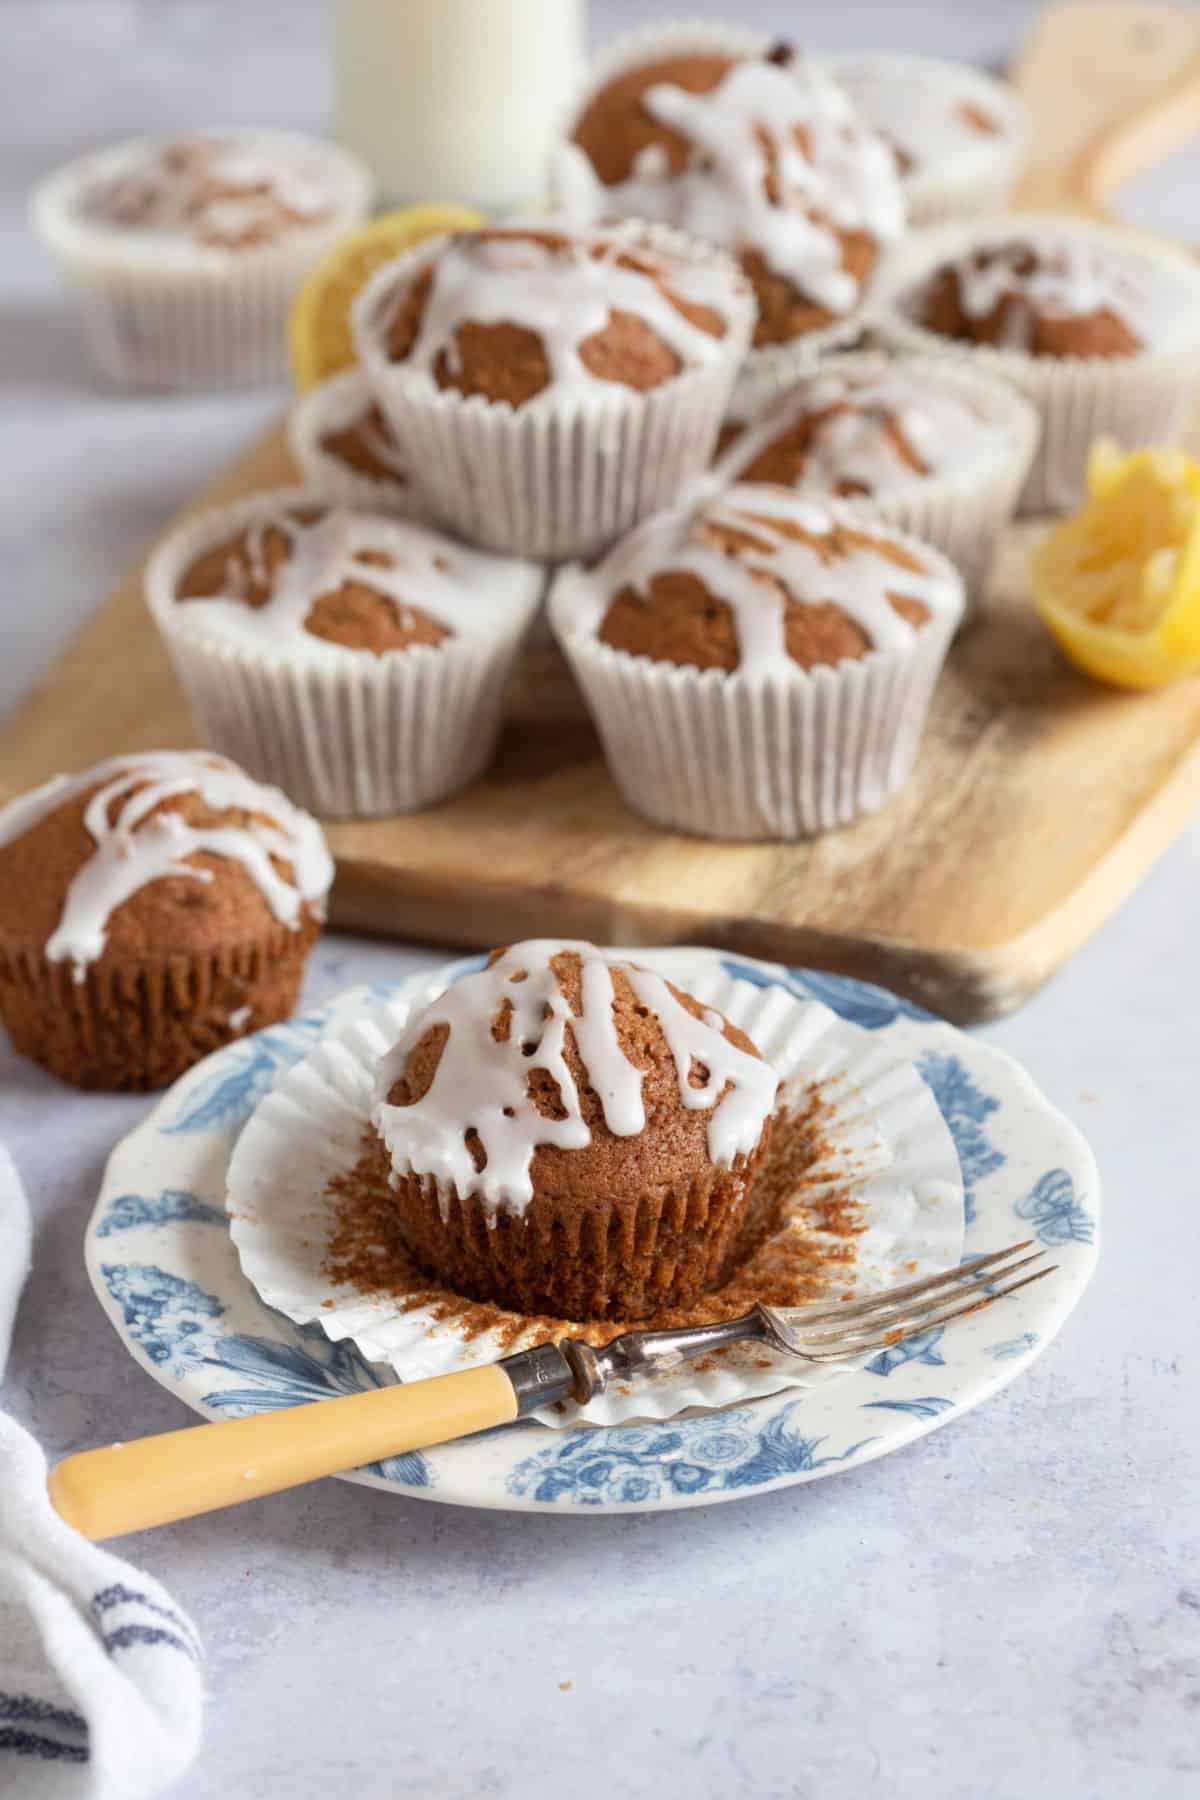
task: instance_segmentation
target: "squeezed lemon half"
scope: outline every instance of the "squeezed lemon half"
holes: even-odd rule
[[[339,238],[310,269],[292,301],[288,324],[288,349],[295,386],[304,390],[356,363],[357,358],[350,328],[350,310],[354,300],[374,271],[426,238],[446,232],[478,229],[485,221],[483,214],[459,205],[428,204],[391,211],[370,220]]]
[[[1107,683],[1134,688],[1156,688],[1200,668],[1200,466],[1180,449],[1147,449],[1125,454],[1109,439],[1094,444],[1088,464],[1087,498],[1079,511],[1050,530],[1032,552],[1029,578],[1039,613],[1070,659],[1088,673]]]

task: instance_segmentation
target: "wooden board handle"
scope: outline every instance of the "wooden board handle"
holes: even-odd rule
[[[52,1504],[67,1522],[89,1539],[107,1538],[208,1512],[383,1458],[430,1446],[513,1420],[518,1412],[512,1382],[498,1365],[487,1365],[411,1384],[397,1385],[243,1418],[209,1423],[74,1455],[61,1461],[50,1474],[48,1488]]]
[[[1200,127],[1200,13],[1193,7],[1132,0],[1069,0],[1044,11],[1010,77],[1032,110],[1034,133],[1030,163],[1014,197],[1014,205],[1037,209],[1057,209],[1104,217],[1114,196],[1136,175],[1166,158]]]

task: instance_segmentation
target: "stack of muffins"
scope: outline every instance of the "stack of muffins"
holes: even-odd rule
[[[289,423],[301,483],[198,518],[164,541],[147,570],[147,600],[209,743],[241,764],[239,798],[210,758],[171,780],[169,755],[139,773],[106,767],[0,814],[0,862],[34,858],[20,916],[0,921],[0,998],[16,1038],[65,1074],[141,1085],[165,1078],[197,1049],[283,1009],[325,890],[290,858],[299,805],[330,817],[382,815],[434,805],[477,777],[493,757],[508,676],[548,587],[550,623],[595,720],[615,781],[630,805],[660,826],[717,838],[795,838],[843,825],[884,803],[908,777],[946,650],[1013,510],[1071,502],[1092,437],[1169,438],[1194,392],[1200,359],[1200,276],[1186,259],[1080,223],[995,219],[1024,153],[1027,121],[1010,91],[969,70],[908,58],[857,57],[821,66],[739,30],[692,25],[635,32],[601,58],[577,98],[551,171],[555,213],[426,241],[372,275],[352,311],[358,366],[304,395]],[[35,196],[35,217],[80,294],[99,364],[123,381],[205,385],[259,378],[279,365],[282,318],[299,273],[369,206],[369,179],[354,159],[329,146],[258,131],[121,147],[60,171]],[[180,965],[156,938],[156,904],[105,886],[117,925],[92,930],[89,958],[61,948],[77,885],[92,893],[111,838],[190,908],[237,914],[236,956],[217,965],[207,936]],[[137,1011],[146,1048],[126,1067],[105,1036],[111,1008]],[[48,992],[71,994],[75,1034],[51,1043],[41,1012]],[[229,850],[242,896],[221,902],[231,872],[212,880],[217,837]],[[278,912],[278,881],[293,881],[299,905]],[[176,1006],[178,1030],[149,1029]],[[171,839],[198,830],[171,863]]]

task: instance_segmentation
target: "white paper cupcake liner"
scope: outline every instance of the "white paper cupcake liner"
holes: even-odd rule
[[[596,636],[608,601],[601,583],[575,564],[559,572],[549,596],[550,623],[583,691],[600,736],[611,774],[628,806],[660,826],[704,837],[744,840],[791,840],[836,828],[882,806],[907,780],[915,761],[932,693],[963,608],[962,579],[947,559],[929,545],[889,528],[888,539],[907,548],[947,579],[959,604],[929,619],[902,649],[874,649],[861,658],[807,670],[793,664],[760,678],[663,662],[609,647]],[[843,502],[827,507],[833,517],[862,528],[869,522]]]
[[[684,19],[636,28],[613,39],[594,57],[580,85],[564,111],[561,147],[551,160],[550,181],[551,205],[571,214],[567,203],[572,185],[561,157],[573,154],[568,141],[576,120],[593,95],[622,73],[651,61],[687,52],[749,58],[765,56],[775,38],[771,35],[702,19]],[[869,302],[875,279],[873,274],[853,311],[789,342],[748,348],[744,367],[747,375],[785,385],[830,353],[855,347],[869,324]]]
[[[1019,510],[1027,514],[1063,510],[1075,505],[1085,492],[1087,454],[1096,437],[1111,436],[1125,448],[1176,441],[1189,420],[1200,384],[1200,267],[1185,254],[1123,231],[1072,219],[1020,215],[945,226],[914,234],[889,256],[873,310],[876,335],[889,349],[950,361],[1008,381],[1036,405],[1042,422],[1041,440],[1020,497]],[[920,327],[904,311],[905,303],[941,265],[989,243],[1014,241],[1053,245],[1066,239],[1098,244],[1145,272],[1149,282],[1178,294],[1169,341],[1129,357],[1099,358],[1033,356],[1024,352],[961,342]]]
[[[54,256],[79,305],[88,353],[98,375],[119,385],[173,389],[221,389],[270,384],[286,378],[286,320],[295,289],[308,268],[337,238],[368,215],[373,185],[365,165],[340,146],[287,133],[254,130],[254,141],[320,156],[334,202],[328,218],[288,234],[277,243],[234,250],[184,242],[170,243],[95,225],[77,214],[77,199],[85,186],[121,169],[130,156],[149,146],[142,140],[80,158],[52,174],[35,189],[31,202],[32,224]]]
[[[359,471],[323,447],[322,436],[345,428],[365,412],[372,394],[362,369],[354,368],[323,382],[303,395],[294,404],[288,416],[288,439],[290,452],[305,485],[321,493],[330,502],[372,512],[413,515],[419,512],[411,481],[379,478]]]
[[[354,333],[370,384],[411,466],[414,484],[428,510],[473,543],[507,554],[553,559],[597,554],[649,513],[668,507],[708,461],[751,334],[754,308],[749,286],[730,259],[673,231],[632,222],[606,228],[606,234],[652,251],[727,268],[733,301],[719,355],[645,393],[610,382],[583,394],[546,392],[519,408],[438,388],[426,374],[390,360],[381,341],[380,315],[391,309],[396,291],[433,261],[444,239],[429,240],[376,273],[354,305]]]
[[[948,103],[975,103],[1002,127],[996,134],[980,133],[964,142],[954,155],[901,176],[911,227],[922,227],[1000,210],[1006,203],[1029,153],[1032,126],[1028,106],[1014,88],[969,65],[932,58],[887,53],[849,54],[820,59],[829,73],[842,84],[869,123],[871,109],[860,101],[857,83],[848,77],[851,70],[869,69],[871,78],[890,83],[920,104],[920,90],[942,89]]]
[[[478,629],[380,656],[305,636],[302,644],[269,651],[235,637],[201,601],[180,604],[173,598],[179,578],[201,552],[282,505],[321,505],[322,496],[306,488],[255,495],[183,526],[160,545],[146,571],[146,598],[206,741],[262,780],[276,784],[305,809],[327,817],[365,817],[411,811],[432,805],[473,780],[490,762],[502,719],[506,685],[515,658],[539,604],[545,576],[531,564],[494,562],[486,594],[481,591]],[[381,535],[395,522],[379,517]]]
[[[961,573],[966,591],[966,620],[978,609],[1000,536],[1013,516],[1038,444],[1041,426],[1036,409],[1007,383],[946,359],[904,358],[915,380],[957,395],[981,413],[1002,434],[995,457],[987,463],[938,476],[913,479],[894,492],[844,502],[863,514],[935,546]],[[731,418],[750,421],[759,408],[783,397],[777,389],[746,383],[735,394]],[[735,443],[717,462],[712,473],[737,479],[737,468],[748,456],[746,443]],[[834,372],[878,365],[879,352],[833,357],[827,366]]]
[[[403,1295],[366,1294],[324,1273],[334,1219],[328,1193],[330,1180],[351,1170],[360,1156],[378,1062],[414,1011],[443,991],[444,974],[423,990],[380,1007],[364,990],[361,1014],[345,1015],[307,1058],[287,1071],[259,1106],[238,1140],[226,1180],[232,1233],[243,1270],[264,1301],[298,1323],[318,1323],[334,1342],[350,1338],[370,1361],[388,1366],[402,1380],[416,1380],[492,1360],[539,1341],[538,1323],[507,1314],[510,1329],[463,1338],[461,1325],[429,1306],[405,1310]],[[814,1082],[830,1110],[821,1127],[830,1148],[809,1180],[832,1190],[850,1185],[860,1208],[852,1273],[838,1285],[867,1291],[952,1266],[961,1256],[965,1222],[961,1171],[953,1142],[931,1094],[914,1068],[865,1031],[841,1020],[821,1004],[756,986],[709,967],[684,983],[690,992],[740,1026],[785,1079],[779,1103],[797,1105]],[[832,1377],[767,1355],[756,1345],[752,1353],[725,1355],[637,1385],[616,1384],[588,1405],[546,1409],[535,1416],[548,1425],[613,1424],[633,1417],[666,1417],[694,1405],[711,1407]]]

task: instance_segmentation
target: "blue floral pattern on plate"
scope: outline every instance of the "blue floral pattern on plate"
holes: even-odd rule
[[[730,1494],[790,1475],[810,1474],[853,1457],[871,1440],[863,1439],[837,1454],[821,1454],[822,1439],[809,1437],[793,1429],[791,1420],[803,1402],[793,1400],[760,1429],[750,1408],[729,1409],[717,1414],[646,1427],[628,1426],[563,1433],[560,1440],[522,1460],[506,1479],[509,1493],[549,1505],[568,1500],[583,1506],[647,1504],[671,1495]]]
[[[499,1430],[423,1453],[396,1457],[347,1477],[415,1496],[534,1510],[658,1510],[728,1499],[850,1468],[942,1425],[1024,1366],[1047,1345],[1086,1284],[1096,1261],[1097,1182],[1087,1147],[1003,1056],[864,982],[693,950],[638,953],[685,985],[697,958],[714,958],[737,977],[814,998],[865,1030],[882,1034],[920,1068],[955,1139],[969,1196],[968,1255],[1030,1234],[1054,1248],[1060,1274],[1007,1303],[998,1319],[987,1313],[881,1350],[857,1373],[799,1396],[792,1390],[716,1413],[647,1425]],[[97,1294],[131,1351],[159,1381],[209,1416],[234,1415],[368,1389],[388,1380],[348,1344],[333,1344],[317,1326],[300,1327],[263,1305],[242,1276],[224,1221],[224,1170],[237,1133],[262,1094],[336,1021],[398,991],[390,984],[352,991],[331,1006],[228,1047],[184,1077],[113,1157],[87,1236],[88,1265]],[[450,966],[441,979],[454,981],[481,961],[477,956]],[[428,990],[428,975],[403,987]]]
[[[818,971],[787,968],[727,956],[722,959],[722,966],[729,975],[762,987],[778,985],[797,997],[815,999],[849,1022],[869,1030],[883,1029],[901,1019],[931,1022],[935,1016],[914,1003],[876,986],[853,978]]]

